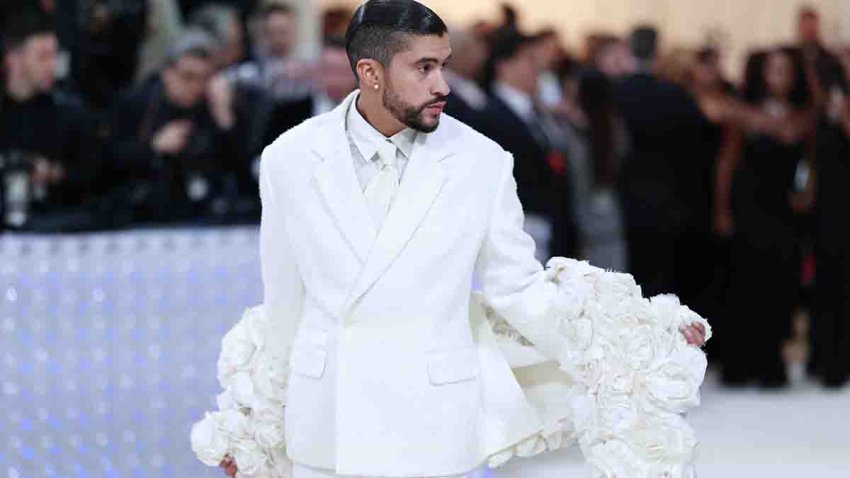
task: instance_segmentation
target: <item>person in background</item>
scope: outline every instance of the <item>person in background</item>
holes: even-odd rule
[[[138,56],[147,25],[148,2],[135,0],[71,0],[66,7],[65,1],[57,1],[58,17],[73,31],[65,37],[74,40],[71,49],[71,73],[76,89],[80,91],[88,103],[100,110],[106,108],[114,99],[118,92],[130,86],[134,80],[138,63]],[[69,8],[71,4],[76,4],[76,12]]]
[[[814,304],[812,316],[812,344],[811,369],[827,388],[839,389],[850,380],[850,295],[850,223],[847,219],[847,206],[850,202],[850,98],[843,72],[838,71],[823,85],[829,93],[825,111],[821,116],[818,127],[815,160],[817,183],[815,205],[815,239],[816,274]]]
[[[629,45],[616,35],[602,33],[589,36],[586,41],[585,62],[588,67],[601,73],[612,80],[621,78],[634,72],[636,68],[634,59],[629,50]]]
[[[179,37],[183,27],[183,21],[176,0],[147,0],[149,7],[145,33],[139,54],[139,59],[135,79],[136,84],[142,83],[158,72],[165,59],[169,48]]]
[[[201,7],[192,12],[189,18],[188,26],[204,30],[216,40],[217,45],[214,55],[215,66],[217,70],[237,65],[245,59],[246,55],[245,35],[238,11],[233,7],[222,4],[213,3]]]
[[[239,167],[232,162],[243,160],[239,156],[239,136],[229,94],[211,81],[215,70],[215,41],[201,31],[188,30],[169,52],[167,63],[155,80],[123,94],[113,110],[111,140],[111,170],[119,182],[119,199],[126,204],[134,220],[158,222],[202,218],[215,213],[216,199],[224,195],[227,183],[225,173]]]
[[[823,108],[828,100],[828,93],[824,87],[824,83],[829,81],[830,73],[840,66],[840,61],[823,44],[821,33],[820,16],[817,10],[809,6],[805,6],[799,10],[797,22],[797,45],[790,51],[801,58],[806,76],[806,80],[815,105],[819,108]]]
[[[637,71],[615,83],[614,93],[615,103],[624,120],[631,145],[619,173],[619,190],[626,229],[628,268],[649,296],[668,291],[681,292],[681,271],[690,267],[694,256],[703,252],[690,249],[683,239],[699,217],[694,211],[694,192],[703,181],[696,174],[706,168],[696,163],[705,159],[693,150],[704,119],[694,100],[682,87],[659,79],[655,72],[658,50],[658,33],[653,27],[643,26],[633,30],[630,41],[631,51],[637,62]]]
[[[584,183],[584,193],[578,195],[583,204],[579,207],[578,223],[582,236],[582,245],[585,256],[592,263],[610,270],[625,271],[627,266],[622,214],[615,181],[626,150],[626,134],[623,122],[613,100],[612,77],[592,65],[574,72],[571,80],[565,82],[565,98],[575,98],[569,101],[577,103],[574,109],[583,113],[570,122],[575,125],[584,124],[586,151],[585,171],[579,179]],[[571,166],[581,160],[570,155]],[[599,49],[597,53],[604,54],[608,49]]]
[[[263,56],[278,58],[288,58],[293,55],[296,46],[297,32],[297,28],[294,9],[286,4],[280,3],[270,3],[264,10],[263,15],[264,21],[262,25],[261,50]]]
[[[344,38],[347,27],[348,21],[351,18],[352,12],[348,7],[342,6],[336,6],[325,10],[322,16],[322,28],[323,38]]]
[[[556,68],[557,76],[561,90],[561,98],[553,113],[564,139],[566,157],[569,158],[569,167],[570,173],[567,178],[571,195],[569,203],[573,206],[569,213],[575,218],[577,238],[576,249],[578,256],[586,259],[595,265],[608,269],[608,258],[603,254],[596,255],[602,241],[594,235],[590,207],[593,185],[593,167],[591,160],[588,137],[588,117],[581,101],[581,65],[569,58],[564,56]]]
[[[559,62],[566,56],[561,46],[560,39],[557,33],[554,29],[544,29],[533,36],[536,47],[536,56],[540,73],[538,81],[538,96],[541,102],[545,107],[553,109],[559,105],[563,99],[561,84],[558,79],[557,70]]]
[[[356,87],[355,80],[352,75],[343,39],[330,38],[325,40],[315,73],[314,90],[309,96],[296,100],[280,102],[275,107],[270,120],[265,130],[262,146],[269,144],[281,134],[311,117],[330,111],[345,99]]]
[[[63,223],[60,215],[81,207],[92,199],[93,186],[98,167],[98,149],[94,139],[93,122],[79,100],[55,87],[55,72],[58,43],[52,18],[37,11],[10,12],[3,30],[3,76],[1,81],[0,112],[0,202],[3,212],[0,228],[30,228],[65,229],[85,226]]]
[[[729,294],[729,327],[735,327],[734,333],[727,334],[722,357],[722,381],[729,386],[741,386],[756,380],[763,388],[780,388],[788,384],[782,353],[783,341],[789,333],[799,291],[800,259],[797,212],[801,209],[800,191],[810,191],[810,186],[796,183],[800,163],[808,156],[807,139],[811,132],[810,97],[802,64],[790,49],[776,49],[753,55],[748,62],[744,98],[747,103],[779,122],[782,127],[767,130],[744,126],[731,129],[724,139],[723,152],[719,160],[715,195],[714,228],[719,233],[732,238],[732,265]]]
[[[488,53],[486,44],[469,30],[456,29],[449,32],[453,53],[453,57],[448,65],[445,76],[451,90],[446,106],[445,112],[451,116],[475,128],[480,127],[481,121],[480,115],[487,105],[488,98],[486,93],[480,84],[483,69]]]
[[[278,102],[302,99],[312,92],[312,81],[316,73],[315,64],[295,57],[296,33],[295,12],[288,4],[275,2],[261,7],[254,15],[257,35],[254,56],[252,60],[229,69],[226,73],[232,84],[237,88],[260,89],[270,96],[273,101]]]
[[[481,116],[484,120],[480,131],[515,156],[514,173],[516,177],[519,197],[526,211],[525,227],[538,246],[538,255],[542,257],[551,254],[573,256],[575,251],[575,234],[573,218],[570,213],[566,158],[560,142],[564,137],[556,138],[545,119],[546,112],[537,98],[539,72],[534,39],[508,27],[498,32],[485,71],[485,84],[489,85],[490,95],[487,106]]]
[[[271,3],[259,7],[252,16],[251,27],[254,44],[249,61],[228,67],[216,74],[212,81],[213,88],[220,92],[220,96],[230,98],[236,121],[237,136],[239,140],[239,160],[235,171],[239,194],[257,199],[253,192],[256,188],[256,163],[258,154],[280,131],[275,130],[273,125],[280,119],[277,115],[283,103],[296,100],[306,100],[309,94],[308,81],[292,82],[284,76],[284,66],[290,64],[306,71],[299,62],[290,62],[295,43],[295,13],[287,4]],[[235,18],[235,12],[231,10],[230,18]]]
[[[264,0],[177,0],[180,10],[182,18],[188,18],[197,10],[212,3],[230,7],[236,10],[242,20],[246,19],[250,12],[252,12],[261,2],[264,3]]]

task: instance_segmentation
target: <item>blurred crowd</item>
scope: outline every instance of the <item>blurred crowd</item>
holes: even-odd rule
[[[211,224],[258,222],[260,204],[256,184],[257,159],[263,148],[282,132],[315,114],[329,110],[356,87],[342,42],[330,31],[316,60],[296,57],[296,13],[288,4],[269,2],[211,2],[163,0],[73,0],[67,1],[17,0],[0,7],[3,40],[2,97],[0,111],[1,228],[47,232],[104,229],[176,223]],[[339,30],[338,12],[327,12],[326,25]]]
[[[830,51],[821,39],[819,12],[807,7],[799,11],[797,41],[751,52],[739,81],[729,81],[721,68],[723,52],[710,44],[698,49],[664,49],[659,32],[651,25],[638,26],[625,37],[603,32],[590,35],[580,49],[565,50],[556,30],[523,31],[517,10],[505,5],[500,22],[479,22],[450,32],[453,56],[446,73],[451,92],[446,112],[484,133],[514,155],[518,192],[526,213],[525,229],[535,238],[541,259],[556,255],[586,258],[594,265],[632,273],[647,295],[673,291],[716,325],[717,337],[709,349],[726,385],[780,388],[788,384],[786,340],[792,335],[798,309],[810,313],[808,372],[829,387],[841,387],[850,376],[850,223],[841,211],[850,201],[850,49]],[[330,110],[356,87],[341,38],[351,12],[344,7],[323,13],[321,55],[311,61],[296,56],[296,13],[289,5],[272,1],[80,0],[15,0],[0,7],[3,29],[2,98],[0,102],[0,227],[13,230],[68,231],[169,224],[220,224],[258,221],[257,156],[276,136],[311,116]]]

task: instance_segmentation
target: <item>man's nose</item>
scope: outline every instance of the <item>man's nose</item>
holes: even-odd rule
[[[432,92],[434,96],[438,96],[443,97],[448,96],[451,90],[448,84],[445,79],[444,75],[442,71],[440,71],[437,76],[437,79]]]

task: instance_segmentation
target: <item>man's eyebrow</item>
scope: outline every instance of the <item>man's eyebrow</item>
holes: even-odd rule
[[[452,55],[451,54],[443,60],[441,61],[440,59],[433,57],[423,57],[416,61],[416,64],[440,63],[445,63],[449,61],[451,59]]]

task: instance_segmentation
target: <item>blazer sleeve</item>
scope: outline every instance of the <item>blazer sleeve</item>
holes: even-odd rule
[[[283,206],[280,195],[274,188],[271,178],[272,170],[271,161],[272,147],[267,147],[263,152],[260,163],[259,186],[262,208],[260,230],[260,254],[263,289],[263,309],[278,336],[277,344],[287,347],[292,343],[297,327],[304,301],[305,289],[291,250]]]
[[[549,358],[557,359],[563,344],[557,332],[560,320],[558,316],[549,312],[551,304],[557,293],[557,286],[549,280],[543,266],[535,257],[535,242],[523,229],[524,214],[517,192],[517,186],[513,173],[514,158],[506,152],[487,231],[476,264],[476,275],[486,302],[514,328],[533,343],[538,351]]]

